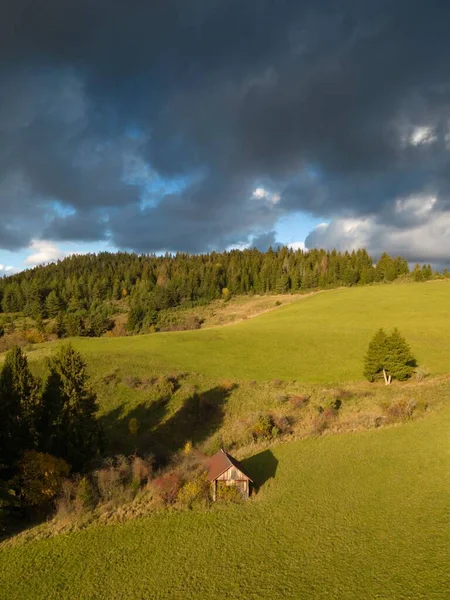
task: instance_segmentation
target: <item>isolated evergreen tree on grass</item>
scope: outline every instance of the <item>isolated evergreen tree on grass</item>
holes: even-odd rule
[[[369,344],[364,364],[364,376],[371,382],[383,377],[386,385],[389,385],[394,378],[402,382],[412,376],[416,362],[406,341],[396,327],[389,336],[381,327],[376,333]]]
[[[96,414],[98,407],[96,397],[89,386],[87,368],[81,356],[71,345],[63,345],[55,356],[50,359],[49,364],[50,371],[42,397],[42,402],[40,420],[41,446],[42,450],[67,461],[75,471],[82,470],[90,460],[94,458],[98,453],[101,440],[101,434]]]

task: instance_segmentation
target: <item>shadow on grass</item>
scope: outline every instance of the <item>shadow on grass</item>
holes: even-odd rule
[[[123,405],[100,418],[105,432],[106,450],[107,455],[136,453],[140,455],[154,454],[158,462],[164,462],[170,454],[180,449],[189,441],[195,445],[199,444],[220,428],[223,420],[225,404],[233,389],[226,389],[219,386],[202,393],[195,393],[187,398],[179,410],[165,420],[169,406],[170,398],[165,397],[147,404],[143,403],[125,414]],[[136,419],[138,427],[137,433],[130,433],[130,423],[131,419]]]
[[[256,491],[266,483],[270,479],[275,477],[278,465],[278,461],[270,449],[261,452],[249,458],[242,461],[242,463],[246,470],[253,480],[254,488]]]

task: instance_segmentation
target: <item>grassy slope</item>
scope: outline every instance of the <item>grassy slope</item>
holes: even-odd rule
[[[256,500],[244,506],[213,509],[204,513],[165,513],[117,525],[95,527],[76,533],[5,547],[0,553],[0,598],[9,598],[162,598],[448,598],[447,558],[450,551],[450,405],[418,422],[383,430],[298,441],[276,447],[248,460],[252,472],[267,472],[278,461],[275,479],[267,481]],[[380,326],[398,326],[409,340],[417,357],[435,373],[446,372],[450,332],[447,323],[450,287],[446,282],[338,290],[311,297],[235,326],[197,332],[162,334],[121,339],[75,340],[75,344],[85,354],[99,390],[103,413],[122,403],[130,407],[145,399],[148,391],[129,389],[122,381],[112,389],[101,383],[103,377],[118,368],[122,378],[128,375],[143,377],[178,369],[200,373],[188,376],[188,387],[197,383],[206,390],[226,376],[234,380],[283,378],[303,381],[332,382],[361,379],[361,357],[374,330]],[[227,403],[227,414],[273,406],[270,394],[264,395],[264,386],[253,386],[242,381]],[[35,363],[55,345],[47,345],[29,355]],[[183,387],[175,396],[170,410],[181,408]]]
[[[0,598],[17,599],[155,599],[295,598],[384,599],[448,599],[448,555],[450,548],[450,455],[449,449],[450,412],[448,408],[421,421],[395,428],[295,442],[276,447],[249,460],[247,465],[254,473],[271,471],[278,460],[275,477],[263,486],[257,499],[243,506],[216,509],[203,513],[165,513],[119,525],[96,527],[77,533],[20,545],[4,550],[0,557]]]
[[[370,339],[379,326],[390,328],[397,326],[409,341],[420,363],[425,364],[434,373],[448,372],[447,349],[450,343],[450,330],[447,326],[450,301],[450,284],[445,282],[382,286],[335,290],[301,299],[297,302],[260,316],[229,327],[189,332],[164,333],[126,338],[79,339],[74,344],[99,367],[114,364],[130,371],[147,369],[151,371],[177,369],[200,373],[217,378],[268,380],[273,378],[296,379],[307,382],[341,382],[361,379],[362,359]],[[35,354],[48,353],[49,346]]]

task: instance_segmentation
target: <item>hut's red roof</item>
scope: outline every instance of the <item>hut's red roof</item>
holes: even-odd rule
[[[215,480],[232,466],[236,468],[247,478],[251,481],[253,481],[248,475],[245,471],[241,464],[224,450],[222,448],[210,459],[208,469],[208,478],[211,482]]]

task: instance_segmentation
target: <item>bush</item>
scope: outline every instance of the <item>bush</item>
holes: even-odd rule
[[[54,499],[59,492],[65,478],[69,475],[70,467],[63,459],[58,458],[46,453],[41,453],[34,450],[25,451],[23,458],[19,461],[18,468],[18,473],[15,479],[14,483],[17,487],[24,506],[38,506],[43,505]]]
[[[257,418],[252,427],[252,431],[251,432],[252,436],[255,441],[262,439],[269,439],[272,435],[272,431],[275,425],[273,420],[270,414],[260,414]]]
[[[152,482],[152,486],[155,497],[162,505],[166,506],[173,505],[176,501],[183,482],[178,472],[173,471],[169,471]]]
[[[142,383],[141,379],[137,377],[133,376],[128,376],[123,379],[123,381],[126,386],[131,388],[132,389],[136,389],[140,387]]]
[[[178,493],[178,502],[182,505],[191,508],[196,504],[200,504],[207,505],[211,500],[211,485],[207,477],[205,471],[193,479],[185,483]]]
[[[313,419],[311,427],[311,433],[314,435],[320,435],[328,428],[329,424],[329,419],[326,414],[323,412],[316,415]]]
[[[128,425],[128,430],[131,436],[136,436],[139,430],[139,423],[138,419],[133,417],[129,420]]]
[[[221,485],[219,484],[217,488],[216,497],[216,501],[227,503],[238,503],[243,502],[243,497],[241,493],[236,486],[232,485],[226,486],[228,485]]]
[[[416,371],[415,376],[416,380],[420,382],[422,381],[430,375],[430,371],[425,367],[423,366],[419,366]]]
[[[310,399],[310,396],[306,395],[294,395],[289,398],[290,404],[291,404],[293,408],[301,408],[307,405]]]
[[[389,420],[394,422],[397,421],[403,421],[411,419],[418,406],[414,399],[409,399],[401,398],[393,401],[389,404],[384,405],[383,408]]]
[[[83,512],[91,510],[94,508],[97,502],[97,497],[95,489],[92,482],[85,476],[78,480],[78,485],[76,486],[74,503],[76,512]]]

